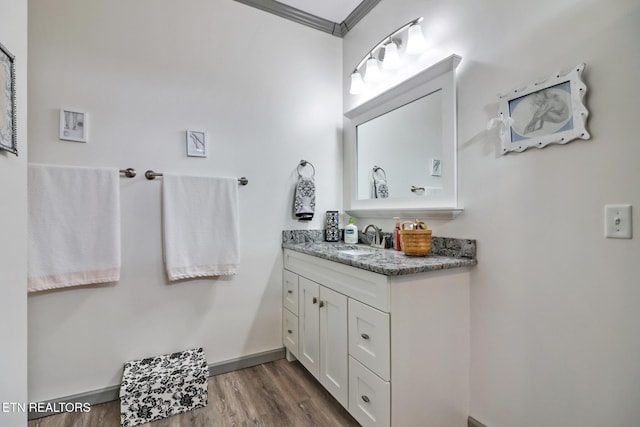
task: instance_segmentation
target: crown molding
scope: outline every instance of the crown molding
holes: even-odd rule
[[[342,23],[337,23],[317,16],[274,0],[234,0],[236,1],[301,24],[330,34],[337,37],[342,38],[374,7],[382,0],[363,0],[349,15]]]

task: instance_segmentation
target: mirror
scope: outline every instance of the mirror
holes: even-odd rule
[[[441,188],[441,168],[433,165],[441,166],[442,151],[442,89],[436,91],[361,124],[356,127],[357,161],[357,199],[410,197],[416,195],[433,192]]]
[[[454,217],[462,210],[458,203],[456,182],[455,91],[454,70],[461,60],[460,56],[452,55],[346,113],[345,159],[345,204],[347,212],[355,216],[373,217],[412,216],[419,215],[427,217]]]

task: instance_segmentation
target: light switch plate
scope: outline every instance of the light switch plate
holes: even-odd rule
[[[621,205],[605,205],[605,237],[609,238],[632,239],[632,226],[631,205]]]

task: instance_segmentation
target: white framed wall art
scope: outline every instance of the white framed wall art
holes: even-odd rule
[[[565,144],[575,139],[589,139],[590,135],[586,129],[586,121],[589,113],[583,101],[587,88],[581,78],[585,66],[584,62],[564,73],[556,73],[544,80],[534,82],[522,88],[517,88],[506,94],[500,96],[499,119],[504,127],[501,132],[502,155],[512,151],[521,152],[530,147],[542,148],[550,144]]]
[[[89,125],[87,112],[63,108],[60,111],[59,138],[61,140],[73,141],[86,143],[88,140],[88,127]]]
[[[207,146],[206,133],[203,131],[199,131],[187,130],[186,133],[187,155],[190,157],[207,157]]]

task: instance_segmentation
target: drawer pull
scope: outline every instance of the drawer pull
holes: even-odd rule
[[[318,301],[319,300],[315,297],[313,297],[312,302],[314,304],[316,304]]]
[[[321,300],[319,306],[320,308],[324,307],[325,303],[325,302]]]
[[[361,336],[364,340],[369,340],[369,338],[370,338],[368,334],[364,333],[362,333]]]
[[[369,396],[363,395],[361,397],[364,402],[369,403],[370,401],[371,400],[367,397]]]
[[[291,334],[292,334],[292,330],[290,329],[288,329],[288,333]]]

